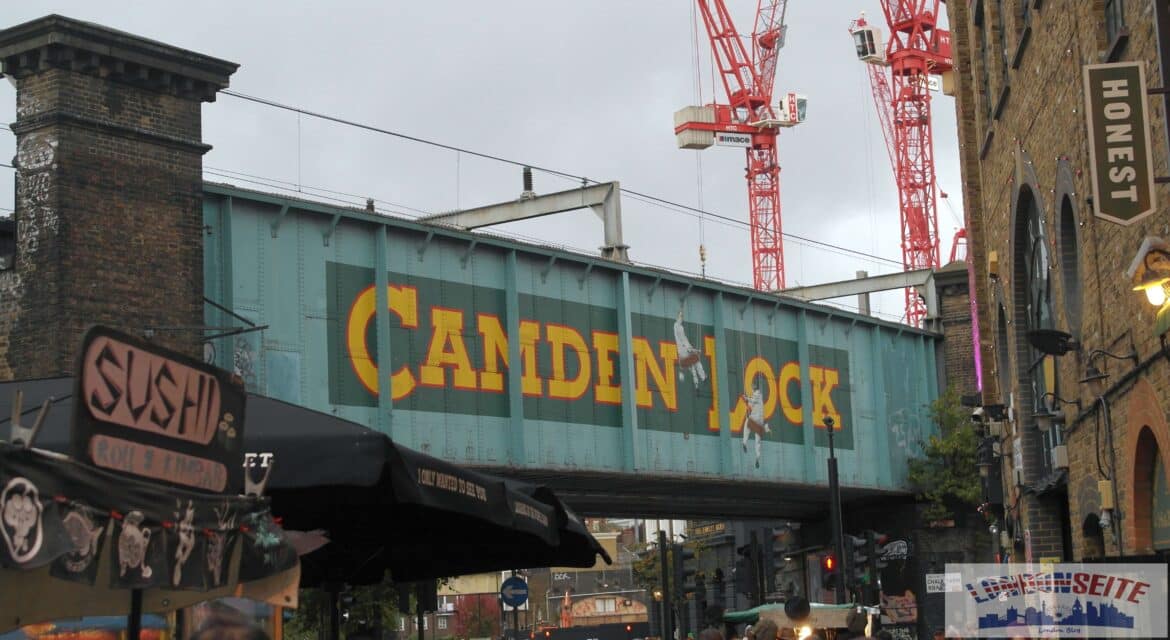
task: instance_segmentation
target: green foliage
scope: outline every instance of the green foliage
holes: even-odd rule
[[[454,627],[454,637],[466,640],[470,638],[499,637],[500,633],[499,625],[501,613],[499,600],[496,596],[487,594],[458,595],[455,604]]]
[[[960,404],[958,391],[949,387],[931,406],[931,417],[939,429],[938,435],[932,435],[927,442],[922,443],[924,458],[909,460],[909,479],[918,489],[920,498],[928,503],[923,515],[928,520],[940,520],[952,516],[951,506],[978,506],[982,498],[982,487],[977,465],[979,437],[969,415]]]
[[[651,592],[661,586],[661,575],[659,565],[659,551],[656,543],[648,546],[646,551],[639,553],[637,559],[631,565],[635,585],[639,586]],[[696,561],[702,554],[707,547],[702,541],[688,541],[683,543],[684,547],[695,552]],[[673,545],[668,545],[667,556],[668,568],[673,567]],[[673,570],[668,570],[667,581],[673,591]]]
[[[399,625],[398,619],[401,614],[397,610],[397,595],[394,584],[387,575],[382,583],[351,588],[341,597],[353,600],[341,605],[341,609],[349,612],[349,619],[341,621],[341,631],[344,636],[372,627],[379,618],[384,629],[397,629]],[[299,606],[292,618],[284,626],[285,639],[316,640],[320,629],[327,629],[329,624],[329,596],[326,592],[315,589],[302,589],[299,593]]]

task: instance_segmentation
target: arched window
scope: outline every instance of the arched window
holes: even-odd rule
[[[1052,262],[1049,247],[1049,237],[1040,204],[1031,186],[1023,186],[1017,196],[1013,275],[1015,279],[1013,290],[1018,383],[1020,395],[1015,406],[1028,418],[1031,413],[1050,408],[1043,395],[1056,389],[1055,360],[1030,346],[1025,336],[1028,331],[1055,328],[1050,273]],[[1055,426],[1042,434],[1042,449],[1035,453],[1024,453],[1026,457],[1040,464],[1036,469],[1039,475],[1046,475],[1053,470],[1051,452],[1055,446],[1062,443],[1061,429]],[[1027,443],[1024,449],[1032,449]]]
[[[1079,257],[1078,226],[1073,198],[1066,194],[1061,200],[1059,214],[1059,230],[1061,281],[1063,293],[1063,302],[1068,325],[1067,330],[1075,335],[1079,334],[1082,320],[1082,293],[1079,272]]]

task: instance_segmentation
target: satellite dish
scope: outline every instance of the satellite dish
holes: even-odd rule
[[[1068,333],[1053,329],[1035,329],[1027,332],[1026,336],[1029,343],[1039,351],[1047,355],[1061,356],[1071,351],[1076,351],[1080,349],[1080,343]]]

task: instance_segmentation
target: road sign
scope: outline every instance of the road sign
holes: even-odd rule
[[[937,573],[933,574],[926,574],[926,593],[939,593],[962,592],[961,578],[961,574],[957,573]]]
[[[503,603],[514,608],[522,605],[528,600],[528,586],[525,580],[517,576],[513,576],[505,580],[502,584],[500,590],[501,599]]]

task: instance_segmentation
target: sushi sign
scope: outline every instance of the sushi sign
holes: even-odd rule
[[[243,441],[245,391],[230,374],[159,346],[107,328],[97,327],[90,330],[83,341],[75,390],[74,417],[71,436],[73,456],[108,470],[206,492],[235,494],[243,492]]]

